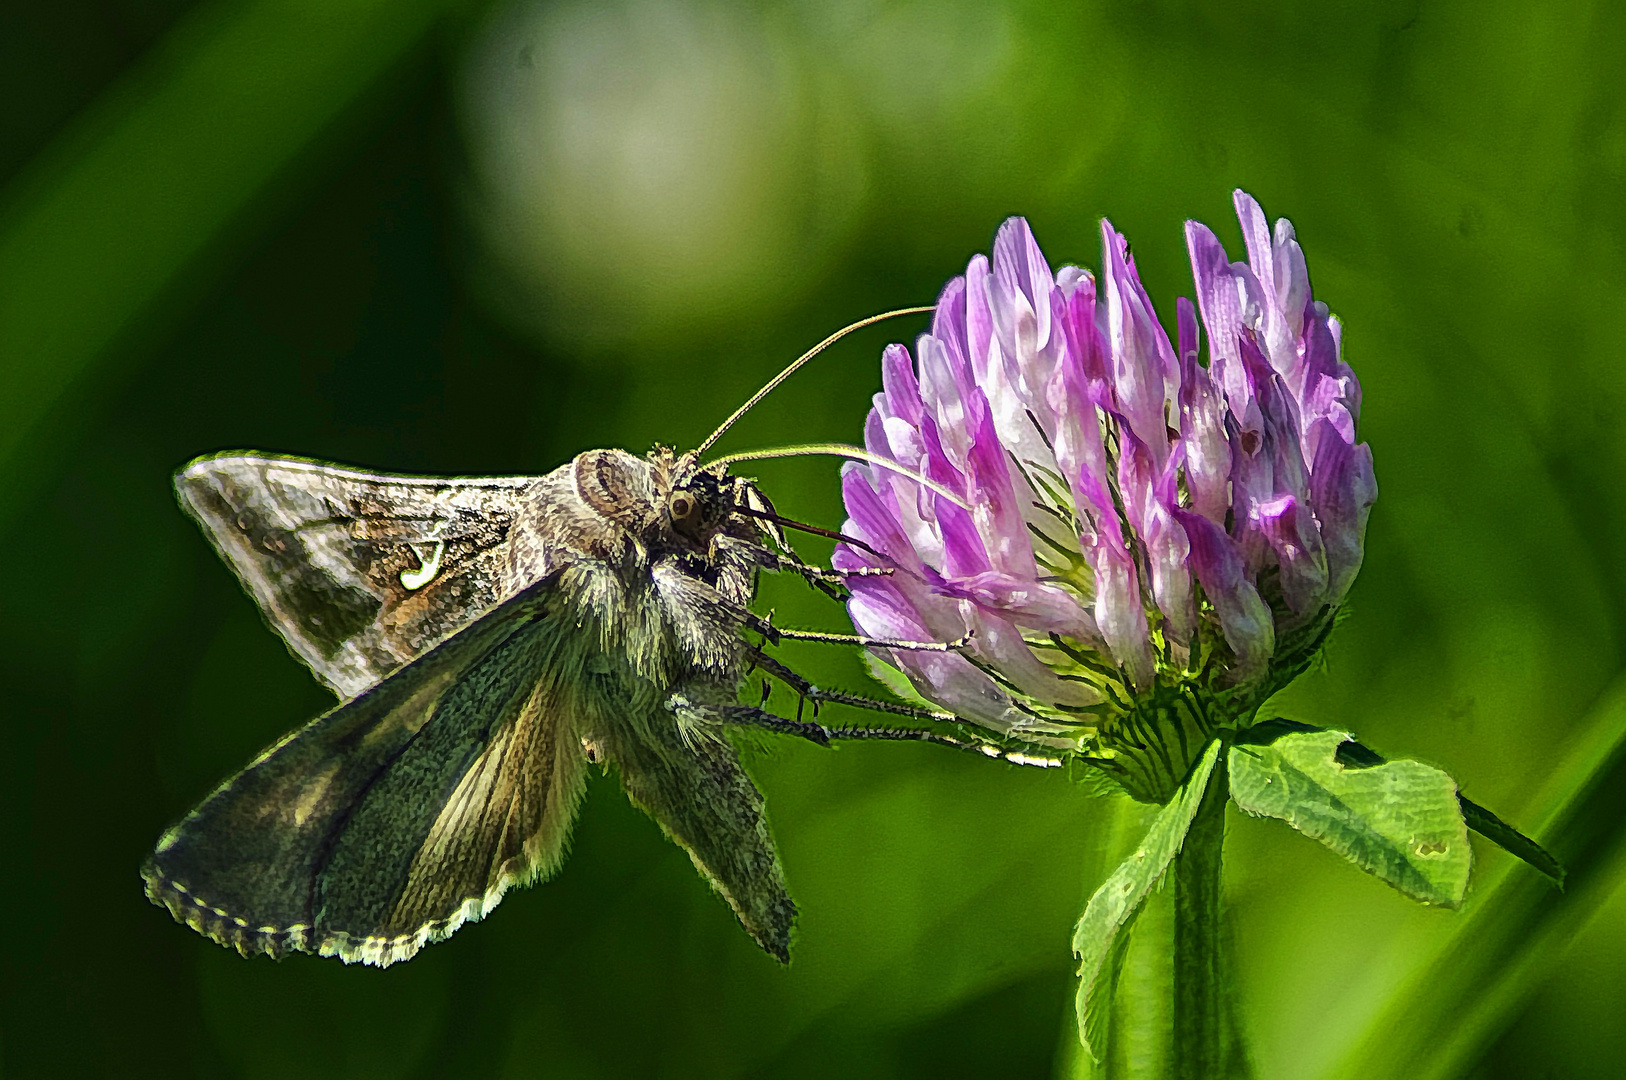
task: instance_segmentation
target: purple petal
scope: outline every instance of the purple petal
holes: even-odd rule
[[[930,415],[923,418],[919,434],[926,453],[925,470],[927,476],[963,497],[966,489],[964,474],[950,459],[942,444],[937,423]]]
[[[1023,723],[1026,715],[1014,705],[1008,692],[963,656],[952,654],[893,651],[890,658],[910,679],[922,696],[960,717],[998,731],[1007,731]]]
[[[1294,496],[1283,494],[1260,505],[1257,514],[1260,530],[1276,555],[1283,598],[1295,613],[1311,614],[1326,601],[1328,584],[1327,561],[1321,538],[1310,516]]]
[[[1238,466],[1233,478],[1236,533],[1251,573],[1262,567],[1265,548],[1271,550],[1281,571],[1283,594],[1294,611],[1303,614],[1318,608],[1323,601],[1328,581],[1325,548],[1309,514],[1299,512],[1310,500],[1308,469],[1304,462],[1298,430],[1297,406],[1283,385],[1283,379],[1268,363],[1251,334],[1244,333],[1237,344],[1254,392],[1246,419],[1259,425],[1256,431],[1240,431],[1243,453],[1233,455]],[[1256,441],[1257,450],[1247,452]]]
[[[1240,411],[1249,396],[1247,375],[1242,369],[1237,342],[1244,332],[1257,322],[1263,302],[1262,290],[1247,265],[1230,263],[1222,246],[1212,232],[1200,222],[1187,221],[1186,234],[1196,288],[1198,305],[1209,342],[1209,374],[1230,402],[1233,411]]]
[[[967,399],[974,389],[962,356],[934,335],[923,335],[917,341],[922,393],[928,414],[935,422],[943,448],[950,462],[958,469],[963,469],[969,448],[972,405]]]
[[[1179,401],[1179,422],[1183,448],[1187,483],[1194,509],[1217,524],[1223,525],[1230,504],[1231,446],[1225,431],[1225,405],[1207,370],[1199,365],[1196,320],[1191,302],[1182,297],[1179,302],[1181,381]]]
[[[1308,292],[1307,270],[1300,283],[1291,282],[1290,252],[1280,250],[1273,239],[1264,214],[1258,203],[1239,188],[1234,194],[1234,201],[1248,253],[1253,276],[1260,286],[1263,302],[1253,326],[1260,340],[1264,354],[1278,373],[1295,389],[1302,381],[1297,343],[1297,329]],[[1283,285],[1302,287],[1298,311],[1291,320],[1284,309]],[[1290,226],[1284,218],[1277,232],[1296,249]],[[1303,261],[1300,253],[1297,259],[1301,268]]]
[[[1196,610],[1191,575],[1188,567],[1190,546],[1184,530],[1167,507],[1161,507],[1150,518],[1145,538],[1155,600],[1165,619],[1164,628],[1169,638],[1180,645],[1188,645],[1196,631]]]
[[[894,460],[899,460],[891,451],[890,441],[885,429],[885,419],[878,406],[869,412],[866,417],[864,446],[870,453]],[[888,484],[882,475],[885,471],[882,467],[861,463],[849,463],[853,468],[862,473],[876,490],[884,490]]]
[[[1353,371],[1340,358],[1335,319],[1326,314],[1324,305],[1311,303],[1304,326],[1304,355],[1303,378],[1299,391],[1301,421],[1305,435],[1303,445],[1306,460],[1313,460],[1317,449],[1310,433],[1316,429],[1315,420],[1323,418],[1331,419],[1347,443],[1353,443],[1361,402],[1361,389]]]
[[[1199,349],[1199,333],[1196,313],[1191,301],[1185,297],[1179,297],[1176,302],[1177,314],[1177,356],[1181,366],[1183,384],[1188,366],[1196,366]]]
[[[1278,305],[1286,321],[1289,334],[1296,339],[1301,336],[1307,310],[1311,300],[1311,294],[1306,260],[1289,221],[1283,217],[1276,222],[1274,242],[1275,255],[1274,259],[1275,289]]]
[[[1121,533],[1121,523],[1107,487],[1107,461],[1100,428],[1100,414],[1085,385],[1085,372],[1077,354],[1070,347],[1053,373],[1047,397],[1058,419],[1053,439],[1056,462],[1067,484],[1082,522],[1085,539],[1099,528]]]
[[[847,471],[856,470],[866,477],[887,511],[902,525],[903,532],[918,553],[941,549],[934,539],[934,526],[923,530],[919,521],[919,506],[923,489],[918,483],[900,471],[877,464],[849,463],[843,466],[843,477]],[[902,467],[918,471],[925,463],[920,448],[920,431],[902,426],[901,420],[880,418],[873,409],[866,424],[866,449],[882,458],[899,462]]]
[[[1089,705],[1100,700],[1099,692],[1086,684],[1061,679],[1038,659],[1014,622],[997,616],[985,609],[975,609],[974,636],[970,649],[1025,695],[1040,702],[1065,706]]]
[[[1120,430],[1117,477],[1125,518],[1131,529],[1140,534],[1144,533],[1146,507],[1156,499],[1153,490],[1158,474],[1152,462],[1149,450],[1133,431]]]
[[[842,482],[843,501],[848,517],[843,531],[882,553],[901,567],[919,573],[922,568],[914,547],[905,536],[897,518],[868,481],[862,469],[850,466],[843,469]]]
[[[974,576],[991,568],[988,556],[972,515],[948,500],[934,497],[936,517],[943,541],[943,574],[950,578],[962,578]]]
[[[839,544],[831,562],[837,569],[852,569],[863,566],[891,566],[896,572],[888,577],[854,577],[849,582],[853,597],[848,609],[861,631],[875,637],[912,640],[951,641],[963,635],[968,627],[962,604],[955,598],[939,595],[929,582],[942,580],[936,572],[921,562],[896,521],[856,469],[848,469],[843,476],[843,494],[848,514],[843,530],[883,555]],[[936,669],[913,666],[906,659],[899,662],[903,669],[917,674]]]
[[[1128,256],[1128,243],[1104,218],[1102,223],[1105,299],[1108,333],[1118,405],[1136,434],[1147,444],[1159,469],[1168,456],[1165,416],[1165,401],[1176,397],[1178,374],[1171,348]]]
[[[966,273],[966,356],[974,363],[986,365],[988,356],[993,346],[993,319],[989,304],[990,270],[988,261],[983,255],[976,255],[969,262]]]
[[[997,237],[991,271],[982,277],[986,262],[968,268],[967,297],[981,279],[993,336],[982,351],[973,351],[970,365],[991,412],[995,428],[1004,447],[1016,461],[1048,466],[1053,456],[1046,442],[1056,423],[1042,392],[1062,347],[1062,337],[1052,326],[1055,291],[1052,275],[1025,222],[1015,217],[1004,223]],[[1032,503],[1025,480],[1013,476],[1012,483],[1025,507]]]
[[[854,621],[865,636],[891,640],[921,640],[929,638],[929,631],[917,608],[891,578],[872,576],[852,579],[852,596],[848,605]]]
[[[1104,530],[1097,533],[1094,543],[1086,546],[1085,553],[1095,576],[1095,617],[1101,635],[1133,685],[1139,689],[1150,685],[1155,669],[1150,646],[1149,628],[1142,602],[1137,570],[1120,540]]]
[[[883,392],[887,400],[889,415],[897,417],[909,424],[918,427],[924,408],[918,382],[915,377],[913,360],[906,347],[900,344],[890,344],[883,353],[882,364]]]
[[[1184,528],[1190,542],[1192,569],[1220,620],[1222,632],[1236,659],[1231,675],[1237,682],[1263,672],[1274,650],[1274,625],[1271,614],[1248,575],[1239,552],[1221,529],[1201,515],[1177,509],[1173,514]]]
[[[1172,516],[1179,503],[1178,476],[1183,463],[1181,450],[1177,448],[1157,483],[1144,513],[1145,529],[1143,534],[1153,586],[1153,596],[1165,620],[1165,628],[1174,642],[1188,644],[1196,630],[1196,608],[1189,565],[1189,543],[1184,530]]]
[[[1037,572],[1032,545],[1017,497],[1005,450],[995,431],[992,418],[985,413],[975,432],[967,463],[968,497],[973,509],[973,515],[994,569],[1034,579]]]
[[[1020,359],[1034,355],[1048,343],[1050,336],[1050,294],[1054,286],[1054,279],[1025,219],[1013,216],[1003,224],[996,235],[989,298],[995,336],[1006,355]]]
[[[1240,225],[1251,268],[1259,282],[1265,287],[1267,298],[1274,300],[1275,289],[1274,260],[1274,249],[1267,220],[1259,204],[1246,192],[1236,188],[1233,194],[1233,201]]]
[[[1090,641],[1098,636],[1093,619],[1073,595],[1065,589],[997,571],[988,571],[966,579],[946,582],[940,588],[948,594],[973,601],[979,606],[1009,619],[1018,625],[1048,632],[1052,631],[1065,634],[1079,641]]]
[[[1086,386],[1095,383],[1105,387],[1110,385],[1111,372],[1109,350],[1100,328],[1095,279],[1084,271],[1067,275],[1068,287],[1063,290],[1066,300],[1062,322],[1065,344],[1065,353],[1079,368]],[[1069,267],[1064,272],[1077,269]]]
[[[891,452],[877,451],[911,469],[920,469],[925,463],[926,452],[919,427],[912,426],[902,419],[895,417],[879,417],[877,411],[872,411],[872,416],[878,417],[880,424],[880,435]],[[868,425],[866,431],[866,448],[872,440],[868,436]]]
[[[1370,449],[1365,443],[1353,446],[1331,427],[1331,421],[1321,420],[1316,423],[1327,427],[1319,433],[1311,480],[1312,499],[1326,551],[1329,573],[1328,593],[1331,603],[1339,603],[1346,594],[1360,568],[1363,558],[1366,525],[1377,491]]]
[[[952,653],[886,649],[885,658],[905,674],[922,696],[961,717],[1006,731],[1022,717],[1002,687],[962,656]],[[855,627],[866,636],[897,640],[953,640],[965,631],[943,638],[936,637],[894,581],[883,578],[864,578],[855,580],[848,608]]]
[[[1131,431],[1121,431],[1118,478],[1125,515],[1132,529],[1139,535],[1147,551],[1153,598],[1168,623],[1172,636],[1182,644],[1190,640],[1196,616],[1187,564],[1188,546],[1184,532],[1171,516],[1171,509],[1178,505],[1177,477],[1180,464],[1179,451],[1172,455],[1161,473],[1154,471],[1147,448]]]
[[[1267,442],[1264,419],[1257,401],[1248,400],[1241,416],[1231,413],[1226,416],[1228,440],[1232,447],[1231,502],[1233,521],[1232,530],[1251,574],[1263,567],[1268,545],[1258,527],[1257,507],[1274,497],[1275,491],[1270,449]]]
[[[968,340],[967,325],[968,289],[981,289],[980,280],[969,283],[965,277],[956,277],[949,282],[941,293],[934,312],[931,336],[946,352],[943,358],[943,370],[951,375],[958,396],[964,399],[977,380],[972,359],[977,353]]]
[[[1326,421],[1344,442],[1353,444],[1356,436],[1356,417],[1354,409],[1358,408],[1359,390],[1351,385],[1352,380],[1329,375],[1318,375],[1306,384],[1305,396],[1301,408],[1302,421],[1305,426],[1303,452],[1306,459],[1313,461],[1317,453],[1318,433],[1323,429],[1317,421]]]
[[[899,418],[883,418],[877,432],[873,411],[866,427],[866,448],[927,476],[955,492],[964,492],[964,478],[947,460],[936,437],[936,426],[929,416],[922,416],[919,429],[910,428]],[[942,559],[943,545],[936,521],[935,495],[902,473],[879,465],[869,465],[867,471],[880,498],[896,517],[914,550],[924,562],[936,564]]]

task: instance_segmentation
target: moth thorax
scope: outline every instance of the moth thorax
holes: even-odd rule
[[[581,453],[574,461],[574,473],[577,490],[584,502],[602,516],[621,525],[631,532],[641,533],[655,514],[656,493],[650,466],[645,462],[621,450],[597,450]]]

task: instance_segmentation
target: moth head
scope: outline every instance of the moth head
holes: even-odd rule
[[[724,468],[695,469],[692,455],[676,456],[664,448],[658,447],[643,459],[619,450],[590,451],[578,456],[574,465],[576,488],[584,502],[602,518],[614,523],[648,549],[707,549],[712,537],[727,524],[734,509],[736,478],[729,476]]]
[[[734,480],[721,470],[708,469],[686,475],[679,471],[667,496],[664,509],[666,525],[674,532],[696,542],[702,541],[723,526],[734,508]]]
[[[668,521],[674,529],[683,532],[693,532],[702,518],[700,499],[685,489],[675,489],[669,497],[666,510]]]

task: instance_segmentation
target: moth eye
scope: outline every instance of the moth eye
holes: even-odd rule
[[[689,518],[694,512],[696,508],[696,501],[690,496],[683,493],[675,493],[671,499],[669,505],[669,512],[673,522],[682,522]]]

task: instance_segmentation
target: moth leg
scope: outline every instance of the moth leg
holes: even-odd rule
[[[781,734],[788,734],[806,739],[822,747],[828,747],[830,736],[826,728],[815,722],[788,719],[758,707],[738,705],[718,706],[718,717],[721,722],[734,725],[755,727]]]
[[[883,701],[845,692],[822,689],[776,660],[759,651],[752,654],[751,659],[759,668],[782,681],[803,699],[817,703],[835,703],[918,719],[948,722],[959,722],[959,718],[951,713],[924,709],[907,704]]]
[[[974,633],[970,632],[953,641],[945,642],[881,639],[857,635],[838,634],[815,631],[790,630],[775,627],[776,637],[791,640],[802,640],[820,643],[857,645],[868,648],[879,648],[927,652],[952,652],[970,644]]]
[[[810,585],[836,600],[843,600],[842,588],[847,577],[867,575],[846,573],[813,566],[803,561],[788,547],[779,552],[740,538],[720,534],[712,540],[712,558],[744,555],[760,568],[774,572],[791,572],[802,576]]]
[[[829,747],[829,736],[825,728],[817,723],[781,717],[761,707],[741,705],[712,705],[693,702],[682,694],[673,693],[667,700],[666,708],[677,716],[681,724],[717,724],[752,727],[780,734],[787,734],[806,739],[822,747]]]
[[[798,640],[827,644],[855,645],[866,648],[889,649],[920,652],[952,652],[970,645],[974,632],[968,632],[960,638],[949,642],[884,639],[826,632],[786,629],[772,624],[771,617],[763,617],[743,608],[731,607],[730,611],[748,628],[762,635],[767,642],[776,644],[781,640]]]
[[[720,671],[732,667],[739,631],[744,629],[759,633],[768,642],[778,641],[778,632],[769,621],[702,580],[691,576],[672,560],[663,560],[652,568],[651,574],[657,591],[685,650],[708,670]],[[700,660],[709,654],[718,654],[708,663]]]
[[[858,728],[826,728],[829,740],[914,741],[945,746],[1020,765],[1047,768],[1059,767],[1067,763],[1062,758],[1033,754],[987,742],[959,739],[920,729],[896,728],[858,727]]]
[[[822,728],[827,740],[916,741],[949,747],[1021,765],[1056,767],[1065,763],[1061,758],[1038,755],[977,739],[962,739],[923,729],[867,727]],[[923,709],[900,703],[887,702],[838,691],[823,690],[771,657],[758,654],[752,657],[757,666],[786,683],[805,700],[840,704],[919,719],[943,722],[966,723],[954,714]]]
[[[847,580],[856,577],[874,577],[891,576],[896,571],[891,567],[874,567],[864,566],[846,570],[830,569],[809,564],[794,555],[789,557],[779,556],[771,569],[778,572],[792,572],[802,575],[809,583],[837,599],[845,598],[836,594],[835,589],[844,589]]]

